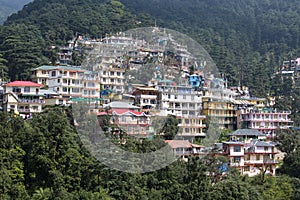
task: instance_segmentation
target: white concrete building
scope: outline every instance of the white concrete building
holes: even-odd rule
[[[23,117],[27,117],[32,113],[42,112],[42,107],[45,103],[45,98],[44,94],[40,93],[40,88],[44,85],[28,81],[14,81],[3,85],[4,92],[3,95],[3,111],[8,112],[12,111],[23,116]]]

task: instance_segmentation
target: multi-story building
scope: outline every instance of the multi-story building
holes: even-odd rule
[[[226,156],[229,160],[229,166],[236,168],[244,175],[254,176],[261,173],[266,173],[270,174],[275,175],[275,170],[278,163],[275,159],[275,156],[277,153],[275,146],[272,142],[265,142],[255,139],[246,142],[231,141],[223,143],[223,151],[218,155]]]
[[[61,96],[65,98],[80,98],[78,97],[84,98],[95,99],[93,100],[99,99],[100,93],[100,82],[98,74],[78,67],[64,66],[59,66],[49,71],[49,90],[57,92]]]
[[[220,129],[225,128],[233,130],[236,129],[236,110],[234,104],[234,95],[237,94],[228,89],[225,88],[221,89],[213,89],[204,91],[204,95],[202,99],[203,105],[203,114],[204,114],[211,119],[210,123],[212,124],[216,124]]]
[[[240,128],[244,128],[255,129],[261,132],[261,133],[273,135],[275,130],[279,128],[280,129],[285,129],[291,127],[293,123],[294,122],[290,120],[289,115],[292,113],[289,111],[279,111],[275,109],[269,108],[265,108],[261,110],[253,109],[243,110],[239,111],[238,124]]]
[[[42,107],[45,103],[45,98],[44,94],[40,92],[40,88],[44,85],[28,81],[14,81],[3,85],[4,90],[3,97],[3,111],[8,112],[12,111],[19,114],[24,117],[27,117],[32,113],[42,112]]]
[[[60,49],[60,52],[58,54],[58,60],[59,64],[64,65],[70,65],[72,61],[73,51],[74,45],[74,41],[68,41],[68,45],[66,46],[62,46],[58,49]]]
[[[261,170],[266,170],[266,174],[267,173],[274,175],[275,175],[275,170],[278,163],[278,161],[274,158],[277,153],[275,146],[276,145],[271,142],[266,142],[258,140],[252,140],[251,143],[246,144],[245,147],[244,154],[245,152],[244,159],[244,165],[243,174],[247,174],[250,176],[254,176],[258,174],[264,172]]]
[[[215,126],[221,129],[225,128],[233,130],[237,129],[236,128],[236,109],[234,103],[235,97],[239,94],[235,91],[227,88],[227,81],[219,78],[215,78],[213,77],[208,77],[205,81],[204,85],[202,102],[203,106],[203,112],[210,120],[210,126]]]
[[[124,133],[125,133],[131,136],[140,137],[149,137],[150,135],[150,116],[145,113],[140,111],[139,107],[131,105],[125,102],[112,102],[103,106],[104,110],[98,114],[100,125],[103,125],[103,116],[110,116],[110,121],[108,122],[112,125],[116,125],[117,126],[114,130],[110,130],[111,133],[117,135]]]
[[[39,83],[37,84],[49,85],[49,71],[50,71],[54,69],[61,67],[59,66],[48,66],[45,65],[38,67],[31,70],[31,80],[34,82]]]
[[[135,87],[135,88],[132,94],[135,96],[135,104],[143,109],[148,110],[146,109],[150,110],[154,108],[155,109],[157,108],[158,98],[158,90],[152,87]]]
[[[125,78],[125,68],[115,66],[112,66],[108,67],[102,69],[104,70],[100,70],[100,80],[101,86],[103,89],[107,89],[111,90],[115,93],[117,94],[121,94],[124,92]]]
[[[202,121],[207,117],[201,114],[202,106],[201,104],[202,92],[196,91],[193,87],[189,86],[178,86],[173,83],[169,83],[165,82],[160,82],[157,87],[159,91],[159,96],[158,103],[160,110],[160,115],[174,115],[178,118],[179,122],[178,126],[180,127],[179,133],[176,135],[185,139],[192,140],[195,138],[205,137],[203,130],[206,126]]]

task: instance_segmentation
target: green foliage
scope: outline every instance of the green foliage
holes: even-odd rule
[[[11,25],[7,27],[1,32],[0,41],[1,45],[0,50],[3,54],[3,58],[7,61],[8,72],[9,76],[12,80],[25,80],[29,78],[30,74],[30,69],[39,66],[39,65],[47,63],[47,59],[43,55],[44,41],[41,36],[40,32],[35,26],[22,24],[17,24],[15,25]]]
[[[167,140],[172,140],[174,137],[178,132],[179,128],[178,126],[179,122],[175,115],[169,115],[166,120],[163,127],[162,128],[160,132],[161,133],[163,133],[164,138]]]

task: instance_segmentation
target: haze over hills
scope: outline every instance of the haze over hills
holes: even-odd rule
[[[0,0],[0,24],[4,24],[3,23],[9,15],[16,12],[21,9],[26,4],[32,1],[33,0]]]

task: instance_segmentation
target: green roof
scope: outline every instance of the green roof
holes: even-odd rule
[[[50,70],[57,69],[72,70],[86,70],[84,69],[79,66],[52,66],[44,65],[33,69],[32,70],[32,71],[37,70]]]

